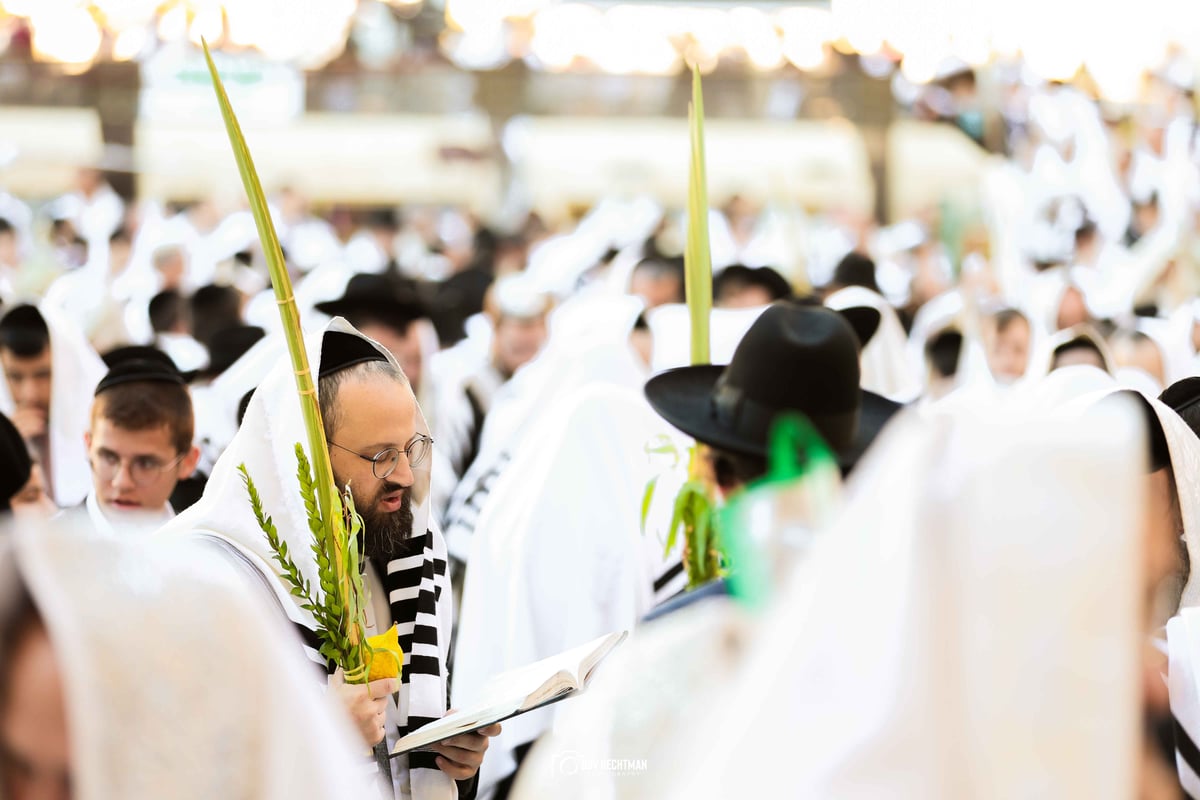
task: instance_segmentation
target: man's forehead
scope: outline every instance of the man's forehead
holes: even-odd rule
[[[94,447],[107,449],[122,455],[160,455],[164,452],[174,452],[171,429],[167,424],[136,430],[121,427],[104,417],[99,417],[94,424],[92,434]]]

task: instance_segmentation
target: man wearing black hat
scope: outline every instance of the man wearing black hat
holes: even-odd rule
[[[669,370],[649,379],[644,390],[650,403],[668,422],[708,446],[715,479],[725,494],[766,473],[766,456],[772,423],[784,412],[800,412],[809,419],[835,455],[844,473],[850,471],[887,420],[900,408],[898,404],[860,388],[859,340],[850,322],[840,314],[822,307],[777,303],[769,307],[750,328],[737,347],[729,366],[699,365]]]
[[[391,274],[358,274],[350,279],[341,298],[316,304],[317,310],[330,316],[342,316],[366,336],[380,343],[395,356],[415,392],[420,394],[422,373],[424,369],[422,348],[417,321],[428,318],[429,313],[411,285],[403,279]]]
[[[179,482],[194,473],[200,450],[193,444],[194,422],[193,408],[184,379],[168,356],[152,347],[126,348],[98,385],[92,408],[91,425],[86,437],[94,487],[86,502],[91,519],[102,531],[131,525],[143,529],[154,529],[175,515],[169,500]]]

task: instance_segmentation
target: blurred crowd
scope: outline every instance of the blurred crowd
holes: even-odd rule
[[[805,209],[734,194],[709,212],[712,263],[711,364],[690,365],[686,214],[643,196],[611,196],[561,219],[530,212],[502,227],[457,207],[320,208],[290,188],[272,194],[269,207],[321,379],[369,360],[395,365],[416,406],[364,405],[380,431],[407,418],[406,438],[357,455],[384,488],[364,506],[368,544],[395,612],[408,596],[387,581],[412,569],[429,601],[405,635],[410,648],[426,644],[451,705],[468,704],[490,677],[616,630],[642,630],[589,703],[515,717],[475,754],[441,752],[456,786],[428,782],[415,755],[393,778],[399,796],[656,797],[762,796],[900,796],[1179,796],[1200,793],[1200,695],[1190,559],[1200,533],[1200,371],[1200,137],[1191,77],[1173,68],[1148,78],[1148,101],[1132,111],[1096,101],[1075,85],[1012,81],[1002,111],[1006,155],[988,160],[971,209],[946,204],[882,226],[840,209]],[[73,193],[35,205],[0,194],[0,407],[4,450],[3,507],[28,520],[78,508],[94,529],[133,538],[220,518],[238,459],[282,445],[283,386],[291,386],[277,301],[252,213],[209,197],[185,204],[120,198],[97,170],[81,170]],[[767,474],[767,422],[790,411],[803,412],[837,464],[835,512],[818,526],[810,508],[799,515],[830,544],[788,548],[764,532],[775,578],[771,612],[753,618],[720,590],[700,601],[689,591],[684,541],[668,536],[693,441],[705,446],[702,472],[722,504]],[[102,620],[75,621],[46,597],[88,598],[72,586],[101,579],[78,566],[53,574],[71,547],[49,533],[44,544],[17,541],[15,563],[53,639]],[[951,70],[917,104],[971,134],[972,81]],[[396,505],[426,552],[372,551],[373,512]],[[602,759],[650,758],[651,772],[631,776],[550,769],[564,751]],[[388,741],[416,719],[421,668],[388,715]],[[14,600],[0,658],[16,652],[32,617]],[[33,679],[0,671],[0,710],[12,711],[11,681]],[[371,746],[386,738],[371,710],[364,737]],[[129,613],[118,587],[97,594]],[[357,420],[332,413],[339,437]],[[390,475],[415,474],[389,495]],[[268,622],[248,616],[250,639]],[[111,722],[115,706],[87,712]],[[146,595],[172,602],[161,585]]]

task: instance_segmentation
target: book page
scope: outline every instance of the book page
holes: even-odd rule
[[[542,700],[543,689],[550,690],[563,686],[576,689],[583,688],[580,674],[583,664],[614,637],[619,641],[626,633],[606,635],[552,657],[501,674],[490,679],[482,688],[477,702],[471,705],[490,705],[504,702],[513,698]],[[604,651],[612,650],[610,644]]]
[[[609,634],[550,658],[497,675],[483,685],[479,697],[465,708],[426,725],[399,740],[390,753],[396,755],[422,748],[442,740],[483,727],[560,699],[582,688],[587,681],[580,679],[580,672],[588,675],[603,658],[627,636],[627,632]]]
[[[481,709],[475,708],[454,712],[399,739],[390,754],[397,755],[414,750],[421,749],[439,741],[478,729],[510,716],[519,709],[520,700]]]

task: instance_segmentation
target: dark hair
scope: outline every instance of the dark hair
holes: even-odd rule
[[[6,218],[0,216],[0,234],[15,233],[15,229],[12,223]]]
[[[152,328],[155,333],[161,333],[169,331],[181,324],[187,325],[188,318],[188,309],[187,304],[182,294],[177,291],[168,289],[160,292],[153,297],[148,304],[148,313]]]
[[[997,334],[1002,334],[1011,326],[1019,320],[1029,327],[1029,320],[1021,311],[1011,308],[1003,308],[993,314],[992,318]]]
[[[129,228],[125,224],[117,227],[109,237],[109,241],[110,245],[119,242],[123,242],[129,245],[132,241],[132,234]]]
[[[769,267],[751,268],[738,263],[727,267],[715,276],[713,283],[714,301],[720,302],[729,295],[754,287],[762,288],[768,295],[771,302],[791,298],[793,291],[786,278],[777,271]]]
[[[938,375],[943,378],[949,378],[956,375],[963,343],[963,335],[958,330],[948,329],[940,332],[933,337],[926,343],[925,352],[926,357]]]
[[[45,320],[37,309],[31,305],[18,305],[7,312],[0,320],[0,350],[8,350],[20,358],[30,358],[38,356],[50,346],[50,334]]]
[[[194,414],[190,396],[185,386],[176,383],[160,381],[133,381],[115,385],[100,392],[93,403],[92,423],[101,418],[107,419],[119,428],[131,431],[141,431],[164,427],[168,429],[173,447],[177,454],[186,453],[191,447],[194,435]]]
[[[1057,368],[1058,361],[1061,356],[1068,352],[1079,350],[1089,350],[1095,353],[1100,359],[1102,363],[1107,363],[1103,352],[1097,343],[1087,336],[1078,336],[1054,348],[1052,355],[1052,369]]]
[[[235,287],[210,284],[197,289],[190,299],[190,309],[194,337],[206,347],[210,347],[214,335],[220,331],[241,325],[241,295]]]
[[[763,457],[737,453],[709,447],[709,458],[717,484],[723,489],[728,490],[751,482],[764,476],[767,471],[767,460]]]
[[[685,298],[685,269],[683,257],[650,257],[642,260],[635,266],[633,272],[645,274],[655,281],[666,280],[677,280],[679,285],[677,300],[682,303]]]
[[[833,284],[841,287],[852,286],[859,286],[880,293],[876,278],[876,266],[873,260],[867,256],[856,251],[851,251],[844,256],[836,266],[833,277]]]

